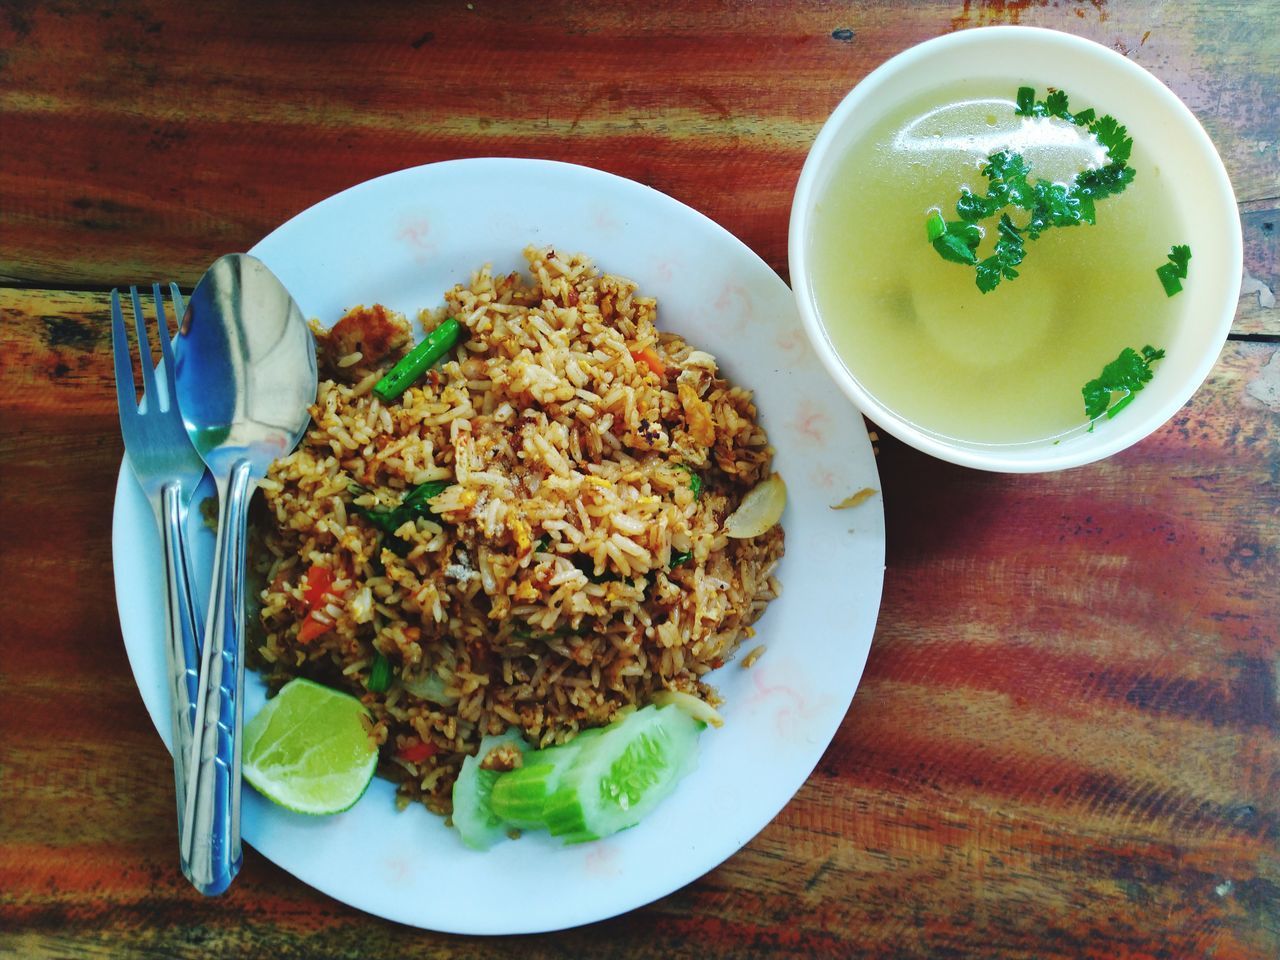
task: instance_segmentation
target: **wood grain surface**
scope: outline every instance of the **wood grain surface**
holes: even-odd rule
[[[1280,948],[1280,318],[1271,293],[1280,285],[1280,120],[1280,3],[954,2],[950,3],[344,4],[29,3],[0,1],[0,864],[0,955],[37,958],[196,957],[1038,958],[1275,960]],[[888,566],[880,625],[855,703],[817,770],[789,806],[739,854],[692,885],[632,914],[560,934],[488,940],[431,934],[368,917],[311,890],[248,848],[244,872],[226,897],[202,900],[177,871],[170,763],[131,679],[116,621],[110,551],[110,510],[121,456],[105,317],[110,286],[173,279],[189,287],[217,254],[247,247],[292,214],[352,183],[410,165],[473,155],[538,156],[589,164],[650,184],[703,211],[738,235],[785,277],[789,199],[809,144],[827,113],[859,78],[906,46],[950,31],[1003,22],[1055,27],[1102,41],[1152,71],[1191,106],[1217,145],[1237,190],[1246,245],[1246,278],[1233,335],[1201,392],[1155,436],[1104,463],[1046,476],[995,476],[948,466],[884,438],[880,458],[888,528]]]

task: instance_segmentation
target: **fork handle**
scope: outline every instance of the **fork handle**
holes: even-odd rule
[[[161,529],[166,585],[166,659],[168,669],[172,727],[173,760],[178,817],[180,828],[187,794],[189,757],[198,688],[198,641],[201,619],[196,598],[190,584],[181,483],[169,481],[161,489]]]
[[[253,490],[250,461],[242,458],[232,466],[229,477],[220,483],[220,520],[213,569],[213,582],[203,644],[199,690],[191,749],[187,800],[180,837],[183,871],[200,892],[212,896],[226,891],[243,863],[240,827],[243,660],[243,586],[247,505]]]

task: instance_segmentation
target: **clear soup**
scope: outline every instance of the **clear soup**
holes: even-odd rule
[[[1155,272],[1173,244],[1186,242],[1179,211],[1155,161],[1136,140],[1130,162],[1136,177],[1123,193],[1097,201],[1096,224],[1048,229],[1036,240],[1027,239],[1019,276],[984,294],[976,287],[973,267],[942,260],[926,238],[925,220],[933,208],[952,221],[962,186],[984,195],[988,185],[980,170],[989,155],[1005,148],[1021,153],[1032,169],[1027,178],[1069,182],[1077,171],[1105,163],[1105,151],[1088,131],[1059,119],[1016,116],[1015,84],[975,83],[958,97],[954,87],[922,97],[887,117],[841,157],[831,178],[820,191],[812,225],[812,293],[830,340],[852,376],[896,415],[935,436],[972,443],[1006,445],[1046,441],[1089,428],[1080,389],[1125,347],[1166,346],[1186,297],[1167,297]],[[990,218],[977,256],[986,257],[994,246],[995,218]],[[1029,217],[1025,211],[1008,208],[1019,228]],[[1106,104],[1078,104],[1076,110],[1091,106],[1105,114]]]

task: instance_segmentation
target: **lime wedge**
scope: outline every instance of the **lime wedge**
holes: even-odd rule
[[[299,677],[289,682],[245,725],[242,758],[244,779],[271,801],[297,812],[318,815],[339,813],[353,806],[367,789],[377,766],[378,750],[368,731],[368,712],[358,699]]]

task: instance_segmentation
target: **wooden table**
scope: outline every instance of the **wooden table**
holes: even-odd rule
[[[0,7],[0,498],[0,954],[27,957],[547,957],[1276,958],[1280,944],[1280,315],[1274,308],[1280,192],[1280,4],[1060,2],[637,4],[252,4],[71,3]],[[364,916],[305,887],[249,848],[238,884],[222,899],[199,898],[176,870],[169,760],[145,713],[124,656],[114,610],[109,539],[113,488],[120,457],[106,321],[107,290],[118,284],[175,278],[188,288],[216,254],[246,248],[287,217],[339,189],[395,168],[471,155],[535,155],[593,165],[665,190],[724,224],[784,275],[790,195],[812,137],[839,98],[875,65],[912,44],[950,31],[1000,22],[1052,26],[1099,40],[1153,71],[1194,109],[1220,150],[1239,197],[1248,272],[1232,336],[1205,386],[1167,426],[1132,450],[1098,465],[1046,476],[994,476],[943,465],[887,439],[880,446],[890,552],[881,622],[858,697],[824,759],[792,803],[742,852],[696,883],[633,914],[565,933],[493,941],[435,935]]]

